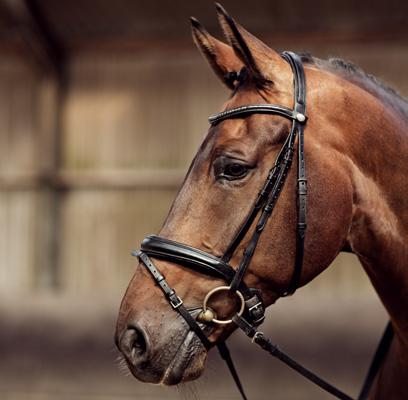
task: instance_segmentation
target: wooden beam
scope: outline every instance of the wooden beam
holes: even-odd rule
[[[129,190],[152,189],[175,189],[179,187],[183,180],[185,174],[185,170],[174,169],[168,170],[161,170],[118,171],[100,171],[80,172],[64,171],[54,174],[36,174],[30,173],[0,174],[0,191],[33,190],[44,188],[50,188],[54,190]]]
[[[38,96],[40,125],[38,135],[38,141],[39,149],[47,149],[47,159],[41,159],[41,173],[36,175],[28,174],[20,174],[16,176],[4,176],[0,181],[0,190],[33,190],[44,189],[47,193],[47,203],[46,212],[38,223],[42,225],[42,232],[45,232],[43,240],[42,251],[48,255],[37,262],[36,273],[38,287],[50,290],[57,290],[61,284],[60,261],[61,231],[61,198],[63,194],[54,181],[54,171],[58,171],[61,165],[61,138],[62,112],[66,96],[68,78],[66,65],[67,61],[67,54],[64,46],[55,33],[53,28],[43,12],[37,0],[0,0],[0,7],[7,15],[10,25],[17,34],[25,53],[25,58],[34,59],[35,63],[45,72],[38,77],[42,82],[43,87],[39,92]],[[47,87],[53,87],[51,102],[45,100],[49,97]]]
[[[0,13],[17,34],[19,41],[28,51],[38,64],[47,70],[52,70],[60,81],[65,81],[66,75],[66,68],[67,54],[64,45],[57,37],[52,27],[46,19],[37,1],[35,0],[0,0]]]
[[[50,62],[60,80],[65,81],[66,75],[66,65],[67,57],[65,48],[62,42],[57,37],[50,23],[46,18],[37,0],[25,0],[24,3],[29,14],[30,21],[37,33],[44,47]]]
[[[182,182],[185,172],[184,170],[142,170],[138,171],[112,171],[90,172],[74,173],[76,172],[63,171],[55,175],[52,179],[52,183],[57,189],[76,190],[86,190],[90,189],[105,190],[115,190],[154,189],[176,189]]]
[[[408,29],[398,29],[359,31],[343,31],[339,32],[309,31],[300,33],[295,31],[291,32],[278,32],[272,33],[268,31],[261,31],[257,32],[257,36],[261,38],[266,43],[278,48],[282,47],[305,46],[312,44],[324,44],[331,43],[350,45],[383,43],[400,44],[405,45],[408,40]],[[65,45],[70,52],[91,54],[118,53],[128,53],[156,51],[195,51],[192,40],[189,35],[172,37],[138,37],[129,35],[121,37],[110,36],[96,37],[79,37],[72,39],[67,39]]]

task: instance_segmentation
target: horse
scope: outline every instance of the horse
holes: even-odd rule
[[[408,399],[408,268],[408,126],[408,102],[396,92],[352,64],[339,59],[322,60],[307,54],[298,55],[305,78],[306,112],[293,89],[294,74],[299,65],[293,65],[294,56],[284,57],[244,29],[218,4],[217,13],[226,43],[212,36],[195,18],[191,19],[194,41],[216,75],[231,92],[197,152],[157,238],[148,238],[138,255],[139,263],[122,300],[116,325],[115,341],[132,374],[141,381],[169,385],[196,379],[202,374],[209,349],[225,340],[247,317],[248,293],[256,310],[274,304],[278,298],[292,293],[324,271],[342,250],[356,254],[389,315],[393,336],[367,396],[373,400]],[[255,243],[259,224],[254,224],[254,209],[267,184],[276,185],[277,170],[283,177],[269,219],[265,220]],[[283,150],[291,139],[300,146],[295,152],[298,162],[298,176],[294,168],[281,168]],[[305,178],[299,179],[299,164],[307,160],[307,193]],[[260,339],[254,327],[262,321],[261,314],[258,322],[251,324],[253,339]],[[266,108],[253,110],[249,107],[260,104]],[[241,271],[244,257],[249,259]],[[297,138],[291,138],[293,131],[298,132]]]

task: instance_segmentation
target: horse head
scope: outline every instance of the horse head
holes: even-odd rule
[[[305,236],[302,267],[295,287],[307,284],[327,267],[343,248],[359,247],[358,230],[360,220],[356,219],[356,196],[365,194],[356,190],[356,166],[359,161],[355,153],[362,143],[362,133],[367,132],[385,110],[375,97],[350,80],[305,56],[303,61],[306,80],[307,108],[307,124],[303,124],[304,134],[304,156],[307,161],[307,232]],[[293,121],[278,114],[255,112],[218,120],[212,124],[192,163],[159,234],[163,240],[159,246],[181,243],[221,261],[251,212],[293,129]],[[154,282],[161,280],[141,260],[123,298],[117,324],[116,341],[134,376],[143,381],[170,385],[197,378],[203,371],[208,350],[213,345],[226,339],[235,330],[236,324],[207,324],[202,315],[203,301],[207,294],[212,293],[205,308],[211,312],[210,319],[227,320],[240,308],[241,298],[227,290],[211,291],[226,284],[221,275],[207,274],[185,266],[175,258],[162,257],[150,247],[150,253],[157,273],[165,276],[168,287],[173,289],[191,316],[205,334],[210,346],[205,346],[183,317],[171,307],[161,287]],[[278,53],[249,33],[231,18],[221,6],[217,6],[218,16],[227,44],[209,34],[196,19],[192,19],[193,39],[217,76],[231,92],[221,110],[236,110],[249,105],[275,104],[292,111],[296,102],[293,84],[294,72],[290,64]],[[292,280],[297,249],[296,228],[299,217],[299,192],[295,166],[286,171],[278,201],[264,227],[243,278],[244,287],[255,289],[266,308],[287,292]],[[253,219],[229,255],[227,263],[237,270],[256,230],[257,218]],[[295,150],[294,165],[300,155]]]

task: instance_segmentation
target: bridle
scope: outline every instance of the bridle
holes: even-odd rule
[[[285,52],[281,55],[289,64],[293,72],[294,102],[293,109],[271,104],[247,105],[227,110],[210,117],[209,121],[212,126],[230,118],[242,118],[255,114],[267,114],[278,115],[291,121],[291,129],[248,215],[238,230],[223,256],[219,258],[196,248],[174,241],[154,235],[146,236],[141,245],[141,250],[134,253],[149,271],[173,308],[179,312],[191,329],[198,337],[207,350],[213,347],[205,332],[207,324],[224,324],[235,323],[255,343],[324,389],[340,399],[351,400],[353,399],[303,367],[280,350],[256,328],[265,320],[265,309],[261,293],[257,288],[248,288],[243,279],[252,259],[261,235],[281,193],[291,166],[297,137],[297,209],[296,248],[293,272],[287,288],[279,294],[285,296],[293,294],[299,285],[302,273],[306,224],[307,185],[304,151],[304,129],[307,122],[306,109],[306,83],[304,70],[300,57],[292,52]],[[189,311],[155,266],[150,257],[168,261],[186,267],[203,274],[224,280],[227,284],[211,290],[205,297],[202,311],[194,318],[193,309]],[[236,295],[239,301],[238,311],[229,319],[223,320],[217,319],[215,314],[207,305],[211,297],[216,293],[225,291]],[[217,343],[220,354],[226,361],[241,394],[246,399],[245,395],[225,342]],[[255,222],[255,227],[236,270],[230,264],[230,260]],[[372,365],[359,399],[365,398],[382,360],[381,356],[377,363]],[[387,349],[392,337],[392,328],[389,324],[380,344],[383,352]]]
[[[137,254],[155,277],[155,275],[146,263],[147,259],[146,255],[173,262],[193,269],[201,273],[223,279],[228,285],[228,291],[238,296],[244,306],[246,319],[255,325],[259,325],[263,320],[265,311],[260,291],[246,286],[243,279],[256,249],[260,237],[279,197],[292,163],[296,136],[298,136],[298,186],[297,190],[298,220],[296,234],[296,253],[292,277],[286,290],[280,294],[284,296],[291,294],[296,290],[302,271],[306,222],[307,182],[306,178],[304,154],[304,126],[307,120],[306,115],[306,87],[303,66],[298,56],[293,53],[286,52],[282,55],[292,68],[294,77],[294,108],[290,109],[279,105],[265,104],[243,106],[225,111],[210,117],[209,121],[213,126],[227,119],[243,117],[257,113],[278,115],[288,119],[292,122],[291,129],[255,201],[251,210],[229,245],[223,256],[219,258],[187,245],[153,235],[147,237],[141,244],[141,252]],[[236,271],[229,263],[237,248],[248,232],[259,214],[259,217],[254,230]],[[180,301],[170,300],[171,304],[177,306]],[[214,293],[221,290],[217,288],[209,293]]]

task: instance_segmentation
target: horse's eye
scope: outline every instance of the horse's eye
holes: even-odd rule
[[[249,166],[240,161],[227,158],[221,157],[215,161],[214,166],[214,173],[218,180],[219,179],[236,180],[244,178],[247,174],[250,168]]]
[[[235,178],[239,178],[245,176],[248,170],[246,166],[242,164],[234,163],[225,166],[224,173],[224,175]]]

